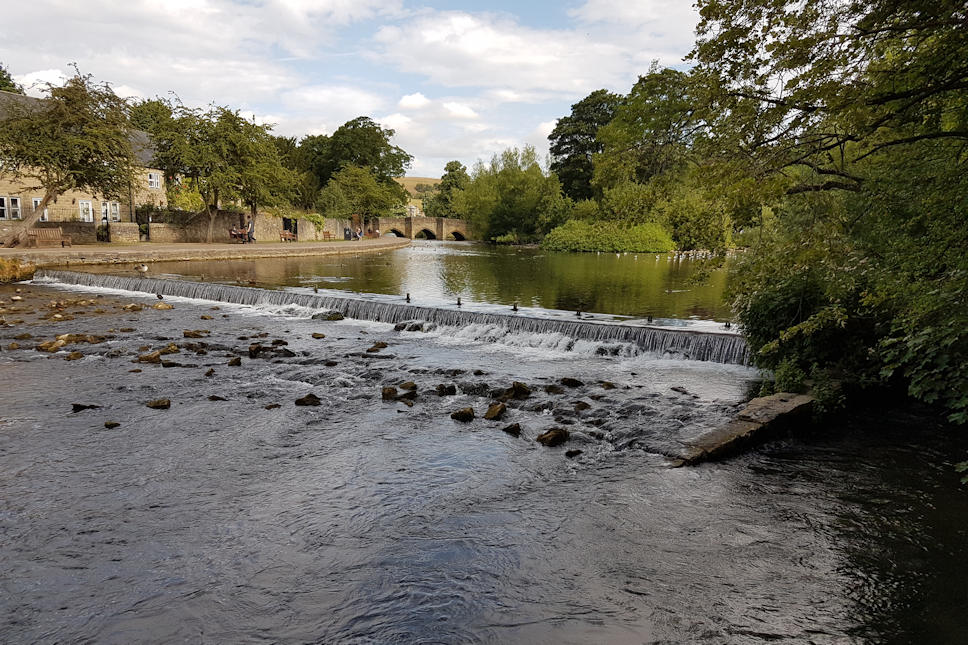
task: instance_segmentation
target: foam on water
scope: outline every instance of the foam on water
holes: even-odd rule
[[[386,298],[355,297],[347,295],[309,294],[209,283],[60,271],[38,271],[34,281],[77,286],[97,287],[126,292],[144,293],[253,306],[296,315],[326,310],[336,311],[351,319],[392,324],[411,321],[420,321],[455,330],[448,335],[467,341],[494,342],[515,346],[573,351],[578,347],[583,353],[630,355],[640,352],[653,356],[669,356],[683,359],[745,365],[749,358],[746,342],[739,334],[702,331],[686,328],[677,329],[595,320],[576,320],[559,317],[479,311],[458,308],[430,307],[390,301]]]

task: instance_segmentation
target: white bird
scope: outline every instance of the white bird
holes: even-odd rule
[[[135,267],[137,271],[143,275],[147,273],[148,271],[148,266],[143,263]]]

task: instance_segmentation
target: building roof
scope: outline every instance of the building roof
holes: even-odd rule
[[[153,158],[155,153],[155,149],[148,134],[142,130],[132,129],[129,134],[129,139],[137,163],[143,167],[152,167]],[[18,105],[25,106],[29,109],[38,109],[44,104],[44,99],[18,94],[0,90],[0,121],[12,116],[13,107]]]

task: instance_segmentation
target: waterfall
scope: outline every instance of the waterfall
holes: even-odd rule
[[[310,309],[337,311],[348,318],[389,323],[423,321],[443,327],[464,328],[473,325],[490,328],[500,328],[516,334],[552,334],[578,340],[602,343],[625,343],[659,356],[671,356],[692,360],[748,365],[748,349],[744,338],[738,334],[664,328],[622,323],[544,318],[520,314],[466,311],[344,296],[293,293],[288,291],[164,279],[118,276],[54,270],[38,270],[34,276],[35,281],[94,287],[255,306],[298,306]]]

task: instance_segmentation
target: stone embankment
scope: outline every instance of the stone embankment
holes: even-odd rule
[[[239,244],[225,243],[193,243],[165,244],[147,243],[128,245],[107,244],[85,245],[63,248],[20,248],[0,249],[0,260],[11,260],[39,267],[70,266],[100,264],[124,264],[148,262],[281,257],[360,254],[401,248],[411,244],[411,239],[386,237],[356,241]]]
[[[751,444],[763,441],[780,432],[794,428],[809,421],[815,400],[809,395],[786,393],[778,393],[771,396],[753,399],[728,423],[691,440],[686,445],[686,452],[683,457],[672,461],[673,466],[693,465],[706,461],[715,460],[738,452]]]

